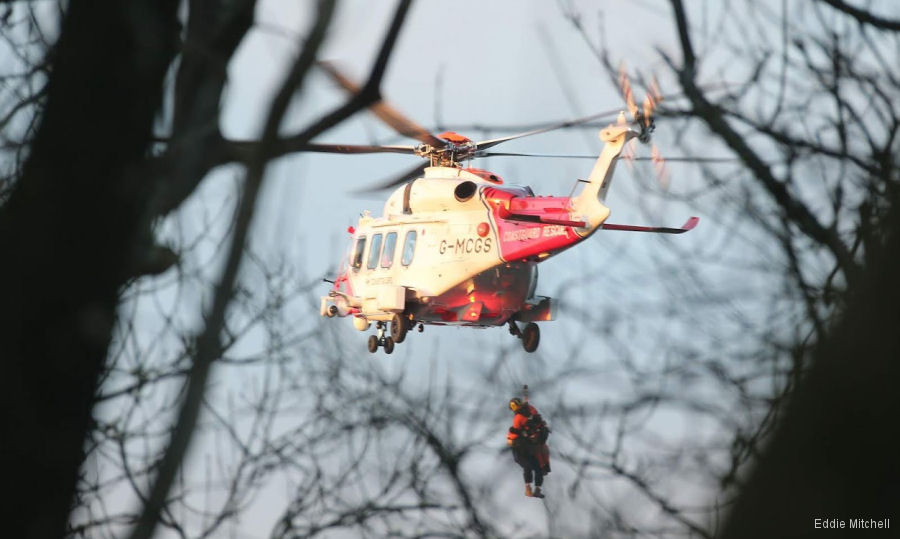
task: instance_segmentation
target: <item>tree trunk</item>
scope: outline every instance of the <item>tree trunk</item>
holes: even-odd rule
[[[864,276],[859,285],[850,291],[846,308],[826,339],[815,352],[809,372],[799,383],[781,422],[741,491],[721,536],[727,538],[794,537],[819,537],[836,525],[841,536],[867,531],[851,529],[851,520],[863,518],[866,526],[890,517],[891,530],[900,528],[900,466],[897,448],[900,432],[900,392],[897,387],[900,376],[900,217],[900,210],[895,201],[892,218],[882,232],[886,237],[881,249],[868,255]]]
[[[0,342],[3,364],[0,391],[3,406],[1,475],[6,489],[4,532],[10,537],[64,537],[91,419],[92,404],[110,340],[117,304],[117,293],[132,273],[136,239],[146,234],[145,200],[149,187],[141,170],[151,142],[153,120],[161,101],[163,79],[174,54],[178,30],[175,1],[159,0],[88,2],[72,0],[62,23],[60,38],[53,52],[46,105],[21,176],[6,204],[0,210]]]

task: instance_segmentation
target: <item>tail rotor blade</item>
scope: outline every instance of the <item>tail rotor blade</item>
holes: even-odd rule
[[[636,106],[630,82],[626,72],[624,63],[620,65],[619,74],[619,84],[629,112],[633,119],[637,117],[638,111],[638,107]]]
[[[654,75],[651,79],[649,87],[643,103],[643,114],[645,127],[650,127],[652,123],[652,116],[654,111],[659,105],[663,98],[659,88],[658,81]]]
[[[635,147],[636,139],[631,139],[624,149],[621,155],[630,173],[634,173]]]
[[[646,142],[649,138],[649,133],[653,128],[653,113],[663,99],[663,96],[660,91],[658,82],[655,76],[651,77],[647,92],[643,100],[640,109],[636,104],[631,83],[623,62],[619,69],[619,85],[627,107],[631,115],[633,121],[640,121],[642,128],[648,130],[641,138],[642,142]]]
[[[662,156],[657,146],[654,143],[651,148],[651,161],[654,167],[660,187],[664,190],[668,190],[669,184],[669,172],[665,160]]]
[[[652,114],[655,107],[655,103],[648,93],[645,97],[642,108],[643,108],[643,118],[644,126],[649,128],[651,123]]]

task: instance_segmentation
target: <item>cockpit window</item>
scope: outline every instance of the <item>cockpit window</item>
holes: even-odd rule
[[[365,249],[366,241],[366,236],[362,236],[357,239],[354,250],[351,256],[351,267],[356,270],[360,269],[362,265],[363,255]]]
[[[373,269],[377,267],[378,262],[381,250],[382,242],[382,233],[377,234],[373,235],[372,242],[370,248],[367,266],[368,269]]]
[[[390,232],[385,237],[383,253],[381,259],[381,267],[386,268],[391,268],[394,258],[397,239],[397,232]]]
[[[407,266],[412,262],[415,250],[416,236],[416,230],[411,230],[406,233],[403,249],[403,252],[401,261],[402,265]]]

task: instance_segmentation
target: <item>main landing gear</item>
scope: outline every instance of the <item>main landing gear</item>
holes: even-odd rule
[[[411,323],[409,318],[398,313],[395,313],[392,318],[390,324],[390,335],[394,342],[398,344],[403,342],[410,327]]]
[[[407,333],[414,325],[408,317],[399,313],[395,313],[389,325],[388,335],[385,335],[387,323],[380,321],[376,322],[377,335],[371,335],[368,340],[367,345],[368,352],[375,353],[380,345],[383,347],[386,354],[392,354],[395,344],[401,343],[405,340]],[[423,332],[423,325],[420,323],[417,328],[418,332]]]
[[[371,335],[367,342],[367,348],[370,353],[376,353],[378,346],[383,346],[386,354],[390,354],[394,351],[395,340],[389,335],[385,337],[385,327],[384,323],[380,321],[376,323],[377,335]]]
[[[394,347],[394,340],[390,337],[371,335],[367,342],[367,348],[369,352],[374,353],[376,352],[379,346],[383,346],[386,354],[392,354]]]
[[[509,319],[509,332],[522,340],[522,345],[526,352],[532,353],[537,349],[540,341],[540,331],[538,325],[533,322],[527,323],[521,331],[515,321]]]

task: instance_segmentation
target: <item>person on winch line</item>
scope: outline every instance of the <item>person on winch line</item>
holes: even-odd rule
[[[549,435],[549,429],[535,407],[515,396],[509,402],[509,407],[514,413],[513,423],[507,434],[507,445],[512,448],[515,461],[522,467],[525,484],[525,495],[531,497],[544,497],[541,488],[543,481],[543,476],[550,473],[549,458],[549,450],[546,444],[546,440]],[[535,485],[533,490],[531,485],[533,480]]]

